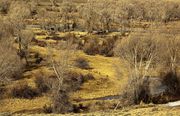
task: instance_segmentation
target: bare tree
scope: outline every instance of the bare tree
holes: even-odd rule
[[[77,9],[75,5],[72,1],[67,1],[62,3],[62,7],[60,9],[60,14],[62,23],[65,25],[65,29],[67,29],[69,31],[74,28],[77,22],[76,23],[76,18],[77,18],[75,14],[75,13]]]
[[[163,64],[163,67],[168,67],[169,70],[174,74],[176,74],[177,70],[178,67],[180,62],[179,63],[180,57],[180,40],[179,36],[172,34],[167,34],[163,36],[162,37],[160,43],[161,45],[160,54],[161,52],[160,56],[161,54],[160,60],[161,58],[161,64]],[[164,51],[166,52],[163,52]]]
[[[29,46],[34,36],[33,32],[28,30],[22,30],[19,35],[18,41],[19,47],[19,54],[21,58],[25,58],[27,66],[29,66],[28,58],[29,52]]]
[[[21,59],[24,58],[25,58],[27,65],[29,65],[27,58],[28,50],[28,46],[31,41],[31,40],[33,37],[33,33],[31,31],[27,31],[25,30],[26,26],[26,24],[25,19],[30,17],[31,13],[31,8],[30,10],[29,2],[27,1],[13,1],[10,6],[9,14],[8,15],[7,19],[10,24],[11,24],[11,28],[13,29],[13,36],[16,36],[17,40],[19,47],[18,45],[19,49],[18,47],[19,51],[18,54],[20,55]]]
[[[14,41],[13,43],[13,38],[12,33],[13,35],[13,30],[11,30],[11,28],[10,23],[9,23],[5,20],[3,20],[3,17],[0,22],[0,55],[1,53],[0,58],[0,82],[2,82],[9,81],[13,76],[18,75],[15,73],[19,73],[20,70],[22,65],[21,60],[20,62],[18,55],[17,57],[17,52],[15,48],[13,47]]]
[[[52,96],[53,108],[53,112],[58,113],[64,113],[69,111],[72,110],[72,106],[70,102],[69,103],[68,95],[68,91],[63,87],[64,85],[64,79],[66,76],[72,65],[72,61],[71,60],[74,53],[75,48],[77,48],[71,43],[73,42],[68,41],[66,42],[59,43],[58,48],[56,48],[60,51],[59,58],[60,59],[53,57],[53,52],[49,46],[49,56],[52,68],[56,76],[57,81],[54,82],[56,82],[52,88]]]
[[[80,12],[82,15],[82,17],[84,21],[85,28],[86,28],[88,32],[92,32],[95,28],[96,29],[97,24],[98,20],[97,21],[98,15],[96,11],[97,9],[97,5],[94,3],[97,3],[93,0],[91,0],[87,2],[86,5],[85,5],[80,8]]]
[[[13,76],[18,75],[15,73],[19,73],[19,72],[21,69],[22,64],[17,55],[17,54],[16,50],[12,47],[12,41],[10,41],[6,38],[2,39],[1,37],[0,44],[0,55],[1,53],[0,58],[0,82],[9,81]]]
[[[132,97],[134,103],[138,103],[139,101],[139,95],[141,91],[140,90],[142,89],[140,89],[143,84],[143,81],[152,67],[156,62],[157,52],[157,47],[158,49],[157,43],[152,34],[153,33],[148,33],[150,34],[141,35],[143,34],[135,34],[131,35],[128,39],[124,39],[119,43],[117,45],[115,49],[115,54],[121,58],[124,62],[128,68],[129,72],[129,78],[128,76],[129,84],[128,82],[129,89],[126,88],[127,91],[125,92],[128,93],[128,91],[131,95],[128,97]]]
[[[113,16],[115,12],[115,9],[113,9],[113,5],[112,2],[106,1],[101,1],[101,2],[98,6],[98,10],[99,8],[98,13],[99,17],[99,21],[101,24],[101,28],[103,32],[109,32],[111,28],[111,26],[113,22]]]

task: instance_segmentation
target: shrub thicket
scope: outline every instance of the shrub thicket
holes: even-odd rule
[[[12,92],[12,96],[17,98],[21,98],[32,99],[40,95],[39,91],[37,89],[33,88],[28,85],[26,84],[28,83],[22,84],[20,83],[19,85],[14,87],[11,92]]]

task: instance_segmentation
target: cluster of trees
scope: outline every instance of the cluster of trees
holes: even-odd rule
[[[6,28],[3,28],[7,26],[6,24],[6,26],[1,23],[0,28],[1,32],[0,30],[0,55],[1,53],[0,58],[0,83],[5,82],[10,80],[11,78],[8,77],[12,77],[17,75],[15,74],[20,72],[19,71],[21,70],[21,66],[22,68],[21,62],[18,56],[17,55],[17,51],[14,49],[13,44],[13,37],[8,33],[7,32],[11,30],[6,30]]]
[[[1,71],[0,79],[3,81],[7,80],[14,76],[20,72],[22,72],[22,65],[25,63],[21,60],[24,58],[26,59],[26,63],[28,66],[27,54],[28,56],[28,47],[30,42],[33,37],[33,33],[27,30],[25,30],[26,26],[25,19],[31,16],[31,10],[30,3],[26,1],[20,1],[12,0],[14,1],[5,0],[3,2],[2,0],[0,6],[1,10],[1,13],[5,13],[0,15],[1,19],[0,24],[0,44],[1,49],[0,52],[1,56],[1,60],[0,73]],[[16,41],[18,44],[18,49],[14,46],[15,44]],[[5,16],[3,15],[6,14]]]
[[[174,20],[179,20],[180,18],[180,4],[179,2],[171,1],[166,1],[162,0],[158,1],[154,0],[149,1],[147,0],[128,0],[124,1],[120,0],[115,1],[111,0],[89,0],[86,2],[82,4],[78,4],[76,3],[71,0],[67,1],[63,1],[60,5],[51,5],[54,7],[50,10],[54,10],[54,14],[51,12],[46,12],[47,15],[43,18],[50,19],[49,21],[52,22],[53,19],[57,24],[61,24],[64,25],[64,29],[67,31],[71,29],[77,29],[86,30],[90,32],[95,31],[107,32],[120,29],[121,28],[131,26],[132,22],[132,20],[141,21],[147,21],[151,22],[153,21],[162,22],[166,22]]]
[[[116,55],[122,59],[126,65],[129,71],[128,83],[128,87],[126,88],[126,92],[133,103],[139,103],[142,99],[143,98],[139,98],[146,76],[150,76],[152,71],[154,70],[158,71],[158,69],[164,70],[162,71],[166,73],[166,74],[171,73],[171,77],[167,77],[171,80],[172,78],[172,80],[176,78],[176,81],[171,85],[173,89],[172,88],[169,92],[174,94],[177,93],[180,86],[179,84],[179,80],[177,74],[179,64],[180,56],[180,38],[172,33],[168,34],[153,34],[152,32],[151,32],[144,33],[136,33],[132,34],[129,38],[121,40],[121,41],[117,43],[117,45],[114,50]]]
[[[145,21],[151,21],[166,22],[174,20],[180,20],[180,3],[175,1],[166,1],[162,0],[158,1],[154,0],[149,1],[147,0],[128,0],[124,1],[120,0],[115,1],[111,0],[89,0],[82,4],[79,4],[74,1],[70,0],[66,1],[61,1],[58,5],[56,0],[50,0],[51,4],[53,13],[46,8],[40,8],[36,7],[42,2],[38,0],[28,1],[29,0],[23,1],[12,1],[4,0],[0,2],[0,11],[5,14],[10,13],[14,15],[16,14],[27,15],[22,17],[28,18],[36,16],[37,18],[41,19],[41,25],[55,25],[56,29],[57,28],[63,26],[61,27],[66,31],[77,29],[86,30],[90,32],[94,31],[99,31],[106,32],[110,31],[117,30],[124,27],[131,26],[132,20]],[[20,12],[16,12],[21,8]],[[18,16],[12,16],[15,17],[20,17]],[[16,7],[14,10],[14,5]],[[59,26],[57,27],[57,23]]]

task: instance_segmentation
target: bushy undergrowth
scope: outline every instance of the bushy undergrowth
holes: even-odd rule
[[[14,87],[11,92],[12,93],[12,97],[21,98],[32,99],[40,95],[39,91],[37,89],[33,88],[26,84],[19,84],[19,85]]]
[[[173,95],[176,96],[180,96],[180,76],[179,78],[177,73],[174,73],[170,71],[166,72],[165,72],[160,76],[164,79],[162,80],[163,84],[167,86],[167,93],[173,96]]]
[[[68,72],[64,80],[64,84],[62,88],[64,89],[62,90],[69,91],[70,92],[75,91],[79,89],[80,89],[80,88],[83,83],[88,81],[89,80],[93,80],[94,78],[95,77],[91,74],[82,75],[81,73],[73,72]]]
[[[35,82],[37,87],[39,91],[39,92],[44,93],[48,92],[50,90],[50,86],[49,83],[50,83],[47,77],[43,75],[39,75],[38,77],[37,75]]]
[[[79,90],[82,84],[90,80],[93,80],[94,78],[95,77],[91,74],[87,74],[83,75],[83,74],[72,71],[70,71],[66,73],[63,80],[63,84],[60,89],[59,87],[58,89],[58,84],[59,84],[56,77],[55,76],[51,76],[49,77],[44,73],[43,72],[36,74],[36,78],[35,82],[37,87],[37,91],[41,94],[49,91],[51,93],[52,101],[52,105],[48,105],[44,106],[43,111],[46,113],[61,113],[74,112],[75,108],[69,99],[70,94],[75,91]],[[32,98],[31,97],[32,94],[29,92],[29,88],[30,87],[26,86],[19,90],[20,89],[17,90],[17,87],[14,92],[15,93],[14,96],[18,97]],[[27,92],[26,94],[24,91],[25,91],[24,88],[26,88]],[[20,94],[19,96],[19,91],[24,95],[22,95]],[[28,94],[28,97],[27,97],[27,93]],[[30,93],[30,96],[29,94]]]
[[[103,39],[97,38],[93,38],[93,39],[91,38],[87,39],[87,41],[84,45],[82,49],[83,49],[83,51],[89,55],[94,55],[98,54],[106,56],[113,56],[114,54],[113,50],[115,43],[118,38],[119,37],[114,36],[116,37],[107,37]]]

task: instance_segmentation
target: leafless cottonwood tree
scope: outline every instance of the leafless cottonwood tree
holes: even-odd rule
[[[140,102],[139,99],[140,89],[143,84],[143,81],[152,67],[154,63],[155,64],[156,63],[155,60],[157,56],[157,50],[158,46],[156,40],[153,36],[152,33],[143,35],[141,34],[139,34],[135,33],[137,34],[132,34],[129,38],[125,39],[124,39],[119,43],[117,45],[115,49],[115,53],[118,57],[119,56],[129,69],[128,86],[130,86],[126,88],[127,92],[126,90],[127,94],[129,91],[130,96],[129,96],[133,103],[137,103]]]
[[[17,52],[14,46],[13,47],[14,42],[12,34],[13,34],[13,31],[9,22],[6,22],[8,21],[2,18],[0,20],[0,55],[1,53],[0,58],[0,83],[3,82],[9,81],[14,76],[18,75],[18,73],[22,72],[20,71],[22,66],[22,63],[17,55]]]
[[[101,2],[98,6],[98,10],[97,8],[99,17],[99,21],[101,24],[101,28],[103,32],[109,32],[111,28],[111,26],[113,22],[113,16],[115,12],[115,9],[113,9],[113,5],[112,2],[106,1],[101,1]]]
[[[12,1],[11,6],[10,4],[10,8],[7,19],[10,24],[11,22],[11,27],[14,31],[13,36],[16,36],[17,37],[17,41],[19,45],[19,54],[21,58],[25,58],[27,64],[28,66],[27,54],[28,48],[29,42],[30,44],[32,37],[33,39],[33,33],[29,31],[24,31],[26,27],[26,24],[25,19],[30,17],[31,15],[31,11],[29,5],[30,4],[26,1]]]
[[[57,81],[56,82],[52,88],[52,96],[53,108],[53,112],[58,113],[63,113],[68,112],[72,110],[72,106],[70,102],[69,101],[68,96],[68,92],[64,87],[64,78],[68,75],[66,75],[70,69],[72,65],[72,61],[71,60],[73,55],[76,48],[76,46],[71,43],[73,42],[69,41],[67,41],[65,42],[59,43],[57,50],[61,51],[60,52],[58,55],[58,59],[55,57],[53,57],[53,52],[51,48],[49,46],[49,55],[50,63],[54,72],[56,76]]]
[[[168,67],[168,68],[171,72],[175,74],[177,72],[177,68],[178,68],[180,61],[179,63],[180,57],[180,37],[176,35],[172,34],[166,34],[164,35],[160,38],[161,46],[160,50],[161,54],[160,61],[161,59],[161,65],[162,63],[163,67]],[[166,52],[163,52],[164,51]]]
[[[0,43],[0,55],[1,53],[0,58],[0,82],[3,82],[11,80],[13,76],[18,75],[15,73],[19,73],[19,72],[21,69],[21,62],[18,56],[17,57],[17,53],[15,49],[14,47],[13,49],[12,42],[12,41],[7,38],[1,38]]]
[[[33,32],[28,30],[22,30],[20,33],[18,40],[19,48],[19,54],[21,58],[25,58],[26,64],[29,65],[28,59],[29,51],[29,46],[32,40],[32,39],[34,36]]]
[[[65,1],[67,2],[63,2],[61,7],[60,10],[60,14],[62,23],[65,25],[65,29],[67,29],[67,31],[70,31],[71,28],[72,30],[77,22],[76,21],[77,17],[76,17],[75,13],[77,9],[75,4],[71,1]]]
[[[162,35],[160,39],[160,55],[159,59],[161,68],[161,76],[164,77],[164,82],[168,87],[168,91],[171,95],[175,95],[179,93],[180,83],[180,79],[178,75],[178,70],[180,62],[179,63],[180,57],[180,38],[179,36],[172,33],[169,33]]]
[[[97,25],[98,19],[97,21],[98,16],[97,11],[97,7],[95,3],[95,0],[90,0],[85,4],[87,5],[85,5],[82,7],[81,7],[79,12],[82,14],[82,18],[84,21],[84,25],[88,32],[92,32],[92,31],[98,27],[96,27]]]

